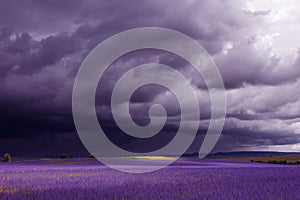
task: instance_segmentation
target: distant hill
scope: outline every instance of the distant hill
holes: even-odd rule
[[[300,152],[282,152],[264,151],[237,151],[235,152],[220,152],[212,154],[207,155],[206,158],[230,158],[247,157],[261,157],[280,156],[300,156]],[[184,157],[198,157],[198,153],[194,153],[192,154],[185,154]]]

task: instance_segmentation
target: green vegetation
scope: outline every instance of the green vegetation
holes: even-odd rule
[[[95,158],[95,155],[93,154],[91,154],[87,157],[90,158]]]
[[[65,153],[64,153],[60,155],[61,160],[62,159],[67,159],[71,157],[67,154]]]
[[[5,153],[3,157],[3,162],[11,162],[12,159],[10,154],[9,153]]]
[[[264,163],[273,164],[300,164],[300,161],[293,161],[279,160],[273,160],[263,161],[259,160],[255,161],[254,160],[250,160],[250,162]]]

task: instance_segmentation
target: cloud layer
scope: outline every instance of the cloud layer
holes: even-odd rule
[[[55,148],[67,151],[63,147],[65,143],[70,144],[71,151],[86,152],[78,140],[72,118],[71,105],[72,88],[75,75],[85,56],[100,42],[118,32],[137,27],[154,26],[170,28],[184,33],[195,39],[205,48],[215,61],[222,75],[227,91],[227,118],[223,135],[214,151],[227,151],[241,149],[268,149],[281,144],[287,152],[300,142],[300,100],[299,95],[300,73],[299,38],[288,35],[300,35],[297,26],[300,16],[293,8],[300,6],[298,2],[273,2],[269,5],[254,1],[245,1],[227,2],[219,0],[205,1],[142,1],[134,0],[129,3],[120,0],[114,1],[99,1],[93,0],[84,2],[67,0],[57,1],[1,1],[0,6],[0,109],[0,151],[19,151],[17,149],[28,148],[28,152],[36,151],[38,144],[45,140],[52,140],[44,151]],[[199,106],[201,110],[201,124],[198,137],[202,137],[206,130],[210,115],[210,99],[203,81],[186,61],[170,53],[156,50],[143,50],[130,53],[116,60],[102,78],[99,84],[96,101],[99,120],[114,142],[134,151],[144,151],[158,148],[172,139],[180,121],[180,111],[177,100],[164,88],[153,85],[140,88],[131,99],[130,111],[134,120],[143,126],[149,122],[148,109],[153,103],[162,103],[168,111],[168,123],[160,135],[146,142],[122,135],[115,124],[110,111],[110,95],[116,81],[128,70],[137,65],[150,62],[158,62],[175,68],[190,80],[195,89],[200,100]],[[194,146],[201,145],[196,142]],[[133,77],[138,80],[139,76]]]

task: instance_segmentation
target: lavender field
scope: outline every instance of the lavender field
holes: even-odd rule
[[[300,167],[296,165],[274,165],[268,164],[202,160],[190,159],[181,159],[170,166],[161,170],[155,172],[143,174],[131,174],[119,172],[108,168],[100,164],[96,160],[90,159],[71,159],[67,160],[43,160],[22,162],[6,163],[0,163],[0,199],[300,199]]]

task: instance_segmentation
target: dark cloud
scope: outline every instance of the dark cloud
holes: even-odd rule
[[[65,140],[69,142],[71,150],[77,145],[82,146],[74,137],[75,128],[73,123],[71,105],[72,87],[77,70],[86,55],[100,42],[112,35],[131,28],[150,26],[168,27],[184,33],[199,41],[213,58],[221,72],[227,90],[228,102],[228,118],[235,122],[226,122],[224,136],[216,148],[228,150],[252,146],[291,144],[300,142],[296,136],[299,131],[297,121],[291,121],[299,118],[299,94],[300,60],[299,51],[295,52],[293,59],[288,59],[281,55],[274,53],[272,44],[262,37],[261,30],[265,28],[267,20],[272,11],[247,11],[243,1],[229,2],[220,0],[206,1],[142,1],[134,0],[129,2],[121,1],[99,1],[93,0],[84,2],[75,0],[45,1],[0,1],[0,110],[0,138],[11,142],[13,146],[18,146],[25,137],[36,138],[36,146],[33,141],[23,143],[27,148],[31,145],[38,147],[39,142],[49,137],[58,142],[61,149]],[[180,121],[180,111],[178,103],[174,97],[167,92],[165,88],[155,85],[145,86],[136,91],[131,99],[130,111],[134,120],[142,126],[149,122],[148,110],[153,103],[162,103],[168,112],[168,121],[161,134],[152,138],[148,146],[146,140],[139,140],[122,135],[112,119],[110,107],[110,96],[116,82],[123,74],[134,66],[151,62],[169,65],[181,72],[193,85],[200,101],[201,119],[206,121],[210,116],[210,102],[204,81],[185,60],[167,52],[152,50],[143,50],[126,54],[115,61],[105,73],[98,85],[96,101],[99,120],[107,131],[111,133],[111,140],[132,150],[146,147],[140,151],[158,148],[172,139]],[[207,126],[199,128],[199,138],[203,137]],[[14,148],[0,143],[0,151]],[[278,126],[271,131],[264,130],[272,124]],[[54,145],[49,143],[47,149]],[[71,144],[74,139],[76,145]]]

